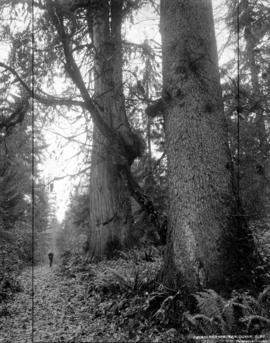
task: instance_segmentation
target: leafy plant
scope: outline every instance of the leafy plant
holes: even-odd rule
[[[194,294],[198,304],[199,314],[191,315],[188,311],[185,315],[186,320],[202,333],[207,335],[214,334],[228,334],[233,332],[235,328],[237,320],[235,317],[233,306],[234,306],[234,298],[227,301],[224,299],[217,293],[213,290],[210,289]]]
[[[112,290],[118,288],[123,291],[128,291],[132,292],[137,291],[141,291],[144,287],[146,285],[153,281],[151,277],[140,267],[134,265],[130,270],[124,270],[120,271],[115,269],[109,268],[103,272],[97,272],[95,279],[96,287],[103,289]]]
[[[186,306],[184,302],[184,290],[181,289],[179,290],[170,289],[162,284],[159,284],[158,288],[153,292],[149,296],[147,301],[144,307],[144,312],[146,317],[150,317],[154,323],[161,327],[176,327],[180,329],[181,333],[184,333],[185,329],[183,325],[183,315],[186,309]]]
[[[210,289],[194,294],[198,304],[199,313],[192,315],[187,311],[184,315],[185,320],[194,328],[196,332],[206,334],[204,335],[219,334],[238,334],[242,333],[255,334],[263,332],[268,328],[270,328],[270,285],[255,298],[246,292],[238,293],[234,291],[231,298],[227,300],[214,291]]]

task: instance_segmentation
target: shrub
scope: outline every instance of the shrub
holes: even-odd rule
[[[231,298],[226,300],[213,290],[205,290],[194,295],[197,301],[199,313],[192,315],[188,312],[186,312],[184,317],[188,324],[190,324],[190,330],[194,331],[199,334],[209,335],[218,334],[226,335],[231,334],[253,334],[266,333],[270,328],[270,286],[269,286],[255,298],[246,292],[233,292]]]

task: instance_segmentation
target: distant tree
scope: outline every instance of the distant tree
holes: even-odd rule
[[[0,168],[0,203],[1,219],[4,229],[8,230],[12,228],[17,221],[26,220],[28,204],[31,200],[31,137],[29,133],[26,133],[27,127],[27,120],[24,122],[8,129],[4,128],[0,131],[1,134],[0,139],[1,163]]]
[[[225,99],[226,113],[229,119],[230,125],[230,135],[232,144],[231,148],[234,157],[237,150],[237,142],[235,141],[237,128],[237,116],[240,116],[240,142],[241,142],[239,155],[240,165],[240,192],[244,208],[248,217],[252,221],[257,220],[264,221],[266,225],[268,221],[267,216],[269,203],[269,119],[267,114],[269,105],[269,37],[270,31],[269,18],[270,12],[265,1],[260,3],[248,0],[237,3],[232,1],[227,2],[228,10],[226,21],[234,39],[231,43],[239,48],[239,89],[238,91],[236,79],[231,77],[235,72],[236,64],[231,61],[225,66],[228,81],[225,85]],[[240,106],[236,105],[239,100]]]
[[[89,229],[89,217],[90,219],[89,210],[89,191],[85,192],[81,192],[77,191],[72,195],[71,201],[69,205],[64,223],[69,223],[75,227],[74,231],[78,233],[82,233],[87,234]]]
[[[8,245],[17,257],[18,261],[29,262],[32,260],[32,245],[37,250],[43,249],[45,241],[41,241],[42,234],[46,229],[48,221],[48,203],[47,194],[43,182],[38,179],[39,174],[38,165],[41,155],[42,136],[39,133],[39,138],[35,149],[34,168],[36,177],[37,177],[34,188],[34,199],[32,197],[32,146],[31,142],[32,136],[31,123],[29,114],[25,112],[25,116],[22,122],[18,122],[8,128],[4,127],[0,130],[0,149],[1,153],[0,172],[0,231],[5,235],[11,238]],[[2,122],[7,121],[13,115],[6,112]],[[34,242],[32,235],[33,214],[35,219],[34,236]],[[33,201],[34,200],[34,214],[32,210]]]

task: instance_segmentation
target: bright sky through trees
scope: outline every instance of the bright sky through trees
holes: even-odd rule
[[[64,115],[69,118],[56,120],[50,124],[47,124],[43,131],[48,147],[42,167],[42,173],[44,177],[48,182],[55,179],[54,186],[54,190],[57,205],[56,212],[58,220],[61,221],[64,217],[65,212],[69,199],[70,193],[74,188],[74,186],[79,184],[80,177],[70,177],[67,175],[74,175],[85,168],[82,153],[80,153],[82,147],[87,141],[82,119],[75,124],[70,124],[76,113],[69,112]],[[134,43],[141,44],[147,39],[151,39],[160,44],[159,19],[150,6],[146,6],[138,12],[133,23],[126,23],[123,33],[126,40]],[[219,49],[222,53],[220,56],[220,65],[224,62],[232,52],[227,49],[221,51],[228,38],[228,33],[225,28],[222,20],[216,20],[217,41]],[[215,18],[222,18],[226,10],[222,0],[213,0]],[[8,63],[9,46],[6,42],[0,42],[0,61]],[[64,79],[59,76],[54,85],[54,90],[43,88],[44,91],[54,95],[61,92]],[[67,139],[69,136],[76,137],[72,140]],[[141,63],[138,61],[132,61],[133,64]],[[77,136],[78,132],[81,135]]]
[[[78,173],[80,169],[84,169],[82,160],[82,156],[78,156],[80,148],[80,144],[73,142],[68,143],[66,138],[59,136],[61,135],[68,136],[75,135],[74,127],[61,128],[61,129],[53,124],[52,127],[45,132],[46,139],[49,144],[48,152],[46,161],[44,164],[44,175],[50,179],[61,177],[66,174],[71,175]],[[158,28],[159,18],[153,12],[149,5],[144,8],[145,9],[140,10],[133,24],[129,23],[124,27],[124,35],[126,40],[139,44],[142,44],[147,39],[152,39],[159,43],[160,43],[160,36]],[[55,182],[54,191],[56,193],[57,205],[57,217],[59,221],[63,220],[70,193],[75,185],[79,183],[79,178],[74,178],[66,177]],[[75,138],[82,142],[85,141],[85,133],[80,136]],[[134,61],[132,62],[139,65],[140,61]],[[61,88],[61,79],[58,84]],[[78,133],[81,128],[78,124]],[[51,132],[58,132],[58,135]]]

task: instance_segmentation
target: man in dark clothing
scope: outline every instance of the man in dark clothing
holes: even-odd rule
[[[48,253],[48,255],[50,264],[50,268],[52,266],[53,258],[54,254],[51,252]]]

